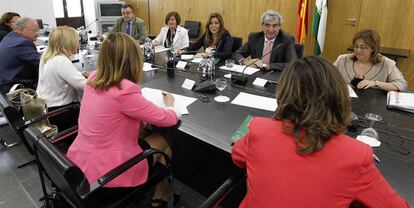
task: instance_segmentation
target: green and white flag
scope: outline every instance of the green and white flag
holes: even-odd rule
[[[327,20],[328,10],[327,6],[328,2],[328,0],[316,0],[316,4],[314,14],[313,20],[312,33],[316,39],[316,44],[314,54],[319,56],[322,52],[324,47],[324,41],[325,37]]]

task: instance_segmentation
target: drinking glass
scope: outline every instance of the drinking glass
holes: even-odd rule
[[[225,66],[229,69],[230,73],[225,75],[230,77],[227,78],[231,78],[232,71],[232,67],[234,67],[235,63],[236,62],[232,59],[227,59],[225,62]]]
[[[225,78],[217,78],[215,81],[215,85],[216,87],[220,92],[224,90],[227,86],[227,79]],[[219,95],[214,98],[214,100],[217,102],[228,102],[230,100],[229,97],[221,95]]]
[[[376,114],[372,113],[368,113],[364,115],[366,116],[365,117],[370,120],[370,123],[368,128],[364,129],[361,133],[361,135],[369,136],[370,137],[378,140],[379,139],[377,131],[373,128],[375,121],[381,121],[382,119],[382,117]]]

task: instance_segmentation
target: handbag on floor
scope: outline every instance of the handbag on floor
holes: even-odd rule
[[[46,114],[47,110],[46,101],[38,96],[35,90],[29,88],[25,88],[20,84],[15,84],[10,90],[7,94],[7,97],[12,104],[17,108],[23,112],[24,118],[26,121],[37,117]],[[51,125],[48,119],[44,119],[30,125],[40,131],[43,134],[48,137],[55,135],[58,131],[57,126]]]

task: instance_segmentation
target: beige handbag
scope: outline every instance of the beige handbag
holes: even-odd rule
[[[35,90],[29,88],[25,88],[20,84],[15,84],[10,90],[7,96],[10,102],[19,109],[21,107],[23,112],[24,118],[27,121],[47,113],[46,101],[38,96]],[[50,137],[56,134],[58,130],[56,125],[51,125],[48,119],[44,119],[30,125],[38,130],[46,136]]]

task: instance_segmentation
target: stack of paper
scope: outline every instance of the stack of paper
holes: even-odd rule
[[[413,93],[390,91],[387,95],[387,107],[401,110],[409,112],[414,113],[414,93]]]
[[[265,110],[271,111],[275,111],[277,107],[277,104],[276,99],[250,94],[248,93],[240,92],[237,96],[231,103],[234,104],[249,107]]]
[[[249,75],[253,74],[254,73],[255,73],[261,69],[259,69],[251,67],[247,67],[245,70],[243,69],[247,66],[241,65],[234,65],[233,67],[229,69],[229,68],[225,66],[221,66],[220,69],[227,70],[235,72],[242,73],[243,71],[244,70],[244,74]]]
[[[163,100],[162,90],[149,88],[143,88],[141,91],[143,96],[148,100],[160,107],[166,107]],[[180,110],[181,114],[189,114],[189,110],[188,112],[187,107],[198,99],[190,97],[175,94],[171,94],[174,96],[175,101],[174,106]]]
[[[144,72],[148,71],[152,71],[157,69],[157,68],[152,67],[150,63],[144,62],[143,70]]]

